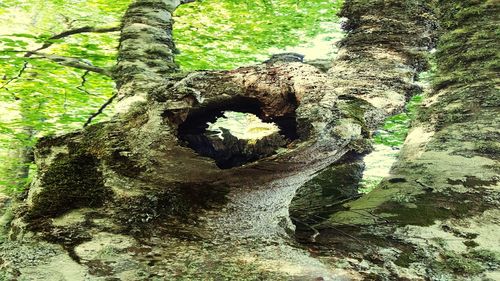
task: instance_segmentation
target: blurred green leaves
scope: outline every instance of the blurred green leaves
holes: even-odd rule
[[[381,129],[377,130],[374,136],[374,141],[378,144],[382,144],[393,147],[398,147],[402,146],[405,140],[409,130],[411,121],[413,120],[416,112],[417,107],[421,104],[423,97],[422,95],[414,95],[411,99],[407,105],[405,112],[398,114],[388,118]]]
[[[255,62],[260,62],[269,55],[269,48],[283,49],[289,46],[295,46],[308,41],[318,34],[327,32],[324,23],[329,22],[339,22],[336,15],[343,1],[323,0],[310,1],[298,0],[283,0],[279,1],[263,0],[238,0],[210,1],[204,0],[180,7],[176,12],[175,36],[177,45],[181,52],[177,59],[182,68],[189,70],[202,69],[229,69]]]

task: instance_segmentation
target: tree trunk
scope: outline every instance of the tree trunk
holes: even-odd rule
[[[432,93],[428,95],[408,136],[398,161],[391,170],[391,176],[383,181],[378,188],[359,199],[343,205],[343,211],[334,214],[321,224],[316,226],[320,233],[317,239],[320,245],[333,245],[342,256],[364,260],[366,267],[360,271],[369,276],[375,274],[384,278],[400,279],[461,280],[497,280],[500,253],[497,234],[500,230],[498,222],[499,198],[499,104],[497,83],[498,59],[498,22],[495,18],[499,7],[492,1],[439,1],[440,19],[442,31],[436,55],[437,72]]]
[[[37,160],[40,170],[39,177],[30,189],[26,219],[33,221],[61,214],[76,207],[99,206],[104,213],[112,212],[114,218],[127,217],[127,225],[133,228],[162,215],[173,215],[197,220],[197,234],[256,236],[280,234],[293,227],[288,218],[288,206],[297,188],[306,182],[318,171],[333,163],[350,150],[365,151],[369,145],[364,141],[384,118],[402,109],[407,98],[419,89],[412,81],[426,63],[423,52],[432,45],[432,20],[429,7],[420,3],[396,4],[368,7],[358,3],[347,3],[343,13],[351,18],[347,25],[350,35],[342,42],[341,55],[326,75],[312,66],[296,62],[274,62],[228,71],[198,72],[173,76],[166,73],[171,72],[173,45],[171,38],[171,12],[176,3],[168,5],[161,1],[136,1],[125,14],[116,74],[122,105],[127,98],[136,101],[135,106],[112,122],[93,126],[84,131],[61,137],[41,140],[37,149]],[[256,113],[263,121],[276,121],[289,144],[273,156],[230,169],[219,169],[213,160],[199,155],[182,142],[183,130],[203,127],[205,122],[211,121],[224,110]],[[151,63],[166,56],[165,66]],[[152,52],[151,47],[163,51]],[[133,210],[147,206],[146,210]]]

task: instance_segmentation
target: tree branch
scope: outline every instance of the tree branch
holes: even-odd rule
[[[77,89],[82,91],[89,95],[93,95],[85,89],[85,84],[87,81],[86,76],[87,78],[87,75],[91,72],[88,70],[86,70],[84,74],[81,77],[81,84],[75,88],[77,88]]]
[[[90,71],[108,76],[112,77],[111,76],[110,70],[105,68],[97,67],[93,65],[89,62],[87,62],[77,58],[68,57],[53,55],[36,52],[33,51],[32,53],[37,55],[41,58],[43,58],[51,60],[61,65],[66,66],[77,68]]]
[[[22,66],[17,75],[11,78],[6,82],[0,86],[0,89],[2,89],[6,88],[6,86],[15,80],[20,78],[24,72],[27,68],[28,64],[29,63],[25,61]],[[13,93],[11,93],[13,97],[15,100],[19,100],[20,98]]]
[[[113,100],[117,97],[117,95],[116,93],[110,98],[99,108],[97,112],[96,112],[91,115],[83,126],[84,127],[88,126],[92,121],[95,117],[102,113],[105,108],[110,104],[111,104]]]
[[[50,46],[54,44],[54,42],[49,41],[51,40],[55,40],[60,39],[71,36],[72,35],[84,33],[103,33],[120,31],[122,27],[118,26],[102,28],[93,27],[89,26],[84,26],[86,27],[82,27],[65,31],[49,38],[47,42],[45,42],[42,46],[37,49],[30,51],[25,54],[25,57],[29,57],[35,54],[39,51],[49,48]]]

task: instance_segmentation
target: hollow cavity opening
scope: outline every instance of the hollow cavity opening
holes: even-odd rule
[[[277,117],[265,117],[262,111],[262,105],[257,99],[249,98],[237,98],[232,100],[209,105],[192,111],[178,129],[178,136],[184,145],[196,151],[200,155],[213,158],[219,168],[224,169],[240,166],[274,154],[278,150],[297,138],[295,113]]]

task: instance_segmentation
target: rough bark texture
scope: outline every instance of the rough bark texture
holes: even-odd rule
[[[375,190],[359,199],[344,205],[344,210],[334,214],[318,228],[323,229],[317,239],[320,245],[336,245],[337,251],[348,257],[364,260],[365,266],[357,268],[367,276],[380,276],[377,278],[449,280],[495,280],[499,278],[500,251],[497,238],[493,238],[500,230],[498,222],[499,199],[499,126],[498,61],[498,3],[491,1],[439,1],[440,18],[443,34],[440,38],[436,55],[437,69],[434,91],[428,95],[410,132],[400,156],[389,177]]]
[[[168,74],[177,71],[178,67],[173,56],[177,52],[172,35],[173,11],[182,3],[178,0],[138,0],[131,4],[123,18],[120,38],[118,62],[113,71],[113,76],[119,90],[118,99],[122,105],[122,112],[126,112],[131,104],[146,101],[146,94],[165,81]]]

